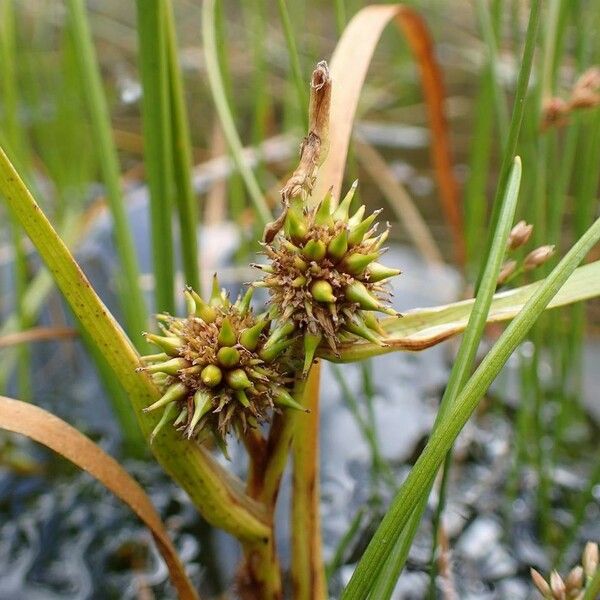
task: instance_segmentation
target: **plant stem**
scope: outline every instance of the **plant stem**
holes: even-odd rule
[[[292,551],[291,572],[295,600],[322,600],[326,598],[326,581],[322,556],[319,495],[319,402],[320,362],[311,368],[301,401],[303,406],[310,409],[310,413],[301,415],[297,418],[292,445],[293,467],[292,492]]]

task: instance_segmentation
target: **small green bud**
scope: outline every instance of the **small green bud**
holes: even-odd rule
[[[300,248],[292,243],[292,242],[284,238],[281,241],[282,246],[286,248],[287,250],[293,254],[299,254],[300,252]]]
[[[146,355],[140,357],[140,361],[145,364],[148,364],[158,362],[162,362],[168,359],[169,356],[165,353],[156,353],[158,354]]]
[[[227,317],[223,319],[218,336],[218,342],[220,346],[232,346],[236,344],[237,340],[235,331],[229,318]]]
[[[308,231],[307,223],[302,210],[301,204],[293,203],[288,209],[284,225],[284,231],[288,238],[295,242],[300,242],[304,240]]]
[[[246,408],[250,408],[250,402],[247,396],[247,395],[243,389],[239,389],[235,391],[235,393],[236,399]]]
[[[385,345],[379,337],[363,323],[355,321],[351,321],[345,324],[346,330],[352,333],[357,336],[361,337],[371,342],[381,346]]]
[[[176,357],[178,358],[173,358],[164,362],[154,364],[146,367],[145,370],[150,373],[156,373],[160,372],[165,373],[169,375],[176,375],[179,370],[187,368],[191,366],[189,362],[183,358]]]
[[[345,288],[345,295],[348,300],[352,302],[356,302],[363,310],[381,310],[382,307],[379,301],[373,296],[369,292],[363,284],[357,281],[355,281]]]
[[[161,389],[165,388],[171,380],[171,377],[164,373],[160,372],[159,373],[155,373],[150,376],[154,384]]]
[[[192,295],[189,290],[190,289],[187,289],[183,291],[184,295],[188,316],[189,315],[194,315],[196,311],[196,303]]]
[[[256,268],[264,272],[270,274],[274,274],[275,270],[273,266],[268,264],[253,263],[249,266]]]
[[[373,213],[368,217],[358,224],[358,225],[351,229],[349,236],[349,245],[354,245],[360,243],[368,232],[379,214],[382,210],[378,210]]]
[[[220,286],[216,272],[213,277],[213,282],[211,291],[211,295],[209,304],[214,307],[219,307],[227,309],[231,306],[228,296],[225,290],[220,288]]]
[[[297,269],[302,272],[306,271],[308,268],[308,264],[298,256],[295,256],[293,260],[293,266]]]
[[[292,397],[284,388],[278,386],[273,389],[273,400],[276,405],[283,408],[289,408],[306,412],[310,412],[305,408]]]
[[[296,326],[294,322],[290,321],[280,325],[271,332],[268,339],[265,344],[265,348],[269,347],[282,341],[294,331]]]
[[[378,282],[383,280],[400,274],[402,272],[400,270],[387,267],[379,263],[373,262],[368,266],[367,271],[369,281],[374,282]]]
[[[332,216],[331,212],[331,208],[332,194],[333,188],[330,188],[326,195],[320,203],[315,215],[314,221],[315,225],[328,227],[332,226],[334,222]]]
[[[298,276],[291,283],[292,287],[296,288],[300,288],[306,285],[307,281],[306,277],[302,276]]]
[[[332,303],[336,301],[336,298],[333,293],[333,289],[331,285],[327,281],[323,280],[315,280],[311,286],[310,291],[314,299],[319,302],[326,303]]]
[[[327,254],[335,260],[340,260],[344,256],[347,251],[348,247],[348,233],[347,229],[343,229],[330,241],[327,247]]]
[[[181,338],[174,336],[165,337],[150,333],[146,333],[145,336],[147,341],[162,348],[169,356],[177,356],[179,353],[179,349],[185,344]]]
[[[180,412],[176,419],[174,420],[173,425],[176,427],[182,423],[187,419],[187,409],[185,406]]]
[[[240,298],[236,304],[239,312],[243,315],[247,314],[249,312],[252,299],[254,292],[254,287],[249,287],[243,297]]]
[[[366,209],[365,205],[361,205],[357,211],[354,214],[348,221],[348,225],[349,229],[355,228],[362,220]]]
[[[207,323],[212,323],[216,320],[217,314],[216,309],[203,301],[203,300],[194,290],[190,289],[190,293],[195,303],[195,316],[200,318]]]
[[[215,365],[210,364],[205,367],[201,372],[201,379],[204,384],[208,387],[215,387],[221,383],[222,379],[222,372],[220,368]]]
[[[303,377],[306,377],[310,369],[317,349],[322,339],[322,334],[313,334],[307,331],[304,336],[304,350],[305,356],[303,370]]]
[[[159,421],[153,430],[150,436],[150,444],[152,444],[155,438],[158,434],[165,426],[169,422],[175,419],[175,413],[177,409],[177,402],[170,402],[166,407]]]
[[[251,351],[255,350],[258,344],[260,336],[267,323],[266,319],[259,321],[253,326],[242,331],[240,335],[240,344],[246,348],[246,349]]]
[[[183,383],[179,382],[171,385],[166,391],[161,398],[151,405],[143,409],[144,412],[150,412],[158,408],[165,406],[171,402],[179,400],[188,394],[188,389]]]
[[[356,275],[362,273],[368,266],[372,262],[380,256],[378,252],[366,254],[358,252],[347,255],[343,260],[342,265],[346,272]]]
[[[237,390],[244,390],[250,387],[252,387],[252,383],[249,379],[246,373],[243,369],[239,368],[231,371],[226,374],[226,379],[228,384],[232,389]]]
[[[188,438],[192,437],[195,429],[200,420],[212,407],[212,399],[210,393],[203,390],[197,390],[194,395],[193,399],[194,405],[194,412],[188,428]]]
[[[323,259],[326,253],[327,249],[325,243],[321,240],[314,240],[312,239],[307,242],[302,250],[302,254],[309,259],[315,261],[319,261]]]
[[[217,358],[220,364],[225,367],[228,368],[235,366],[239,363],[240,359],[240,354],[238,350],[234,348],[230,347],[221,347],[217,353]]]
[[[294,338],[290,339],[285,339],[278,342],[269,346],[263,347],[259,353],[260,358],[265,362],[269,363],[276,359],[280,354],[294,342]]]
[[[368,328],[378,333],[383,336],[387,336],[388,335],[386,331],[381,324],[375,315],[371,312],[366,311],[366,312],[361,313],[361,317]]]
[[[347,221],[350,207],[353,198],[358,184],[358,180],[355,180],[350,189],[333,214],[334,221]]]

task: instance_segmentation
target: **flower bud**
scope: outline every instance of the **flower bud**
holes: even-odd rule
[[[347,299],[358,304],[363,310],[379,310],[381,306],[378,300],[370,294],[366,287],[361,283],[355,280],[355,282],[346,287],[344,292]]]
[[[152,365],[147,366],[144,370],[149,373],[156,373],[160,372],[165,373],[169,375],[175,375],[178,371],[187,367],[191,366],[189,362],[182,358],[178,357],[162,362],[156,363]]]
[[[497,280],[497,284],[500,285],[507,281],[510,277],[515,271],[517,267],[517,262],[514,260],[509,260],[503,265],[499,273]]]
[[[253,326],[242,331],[240,335],[240,344],[250,351],[255,350],[258,344],[261,334],[267,323],[267,320],[261,320]]]
[[[160,336],[150,333],[145,334],[146,340],[150,343],[157,345],[163,349],[166,353],[172,356],[177,356],[179,352],[179,348],[183,345],[183,341],[180,337],[172,336]]]
[[[187,387],[182,383],[178,382],[171,385],[166,391],[160,399],[148,407],[144,408],[144,412],[149,412],[165,406],[170,403],[179,400],[187,394]]]
[[[400,274],[402,272],[398,269],[393,269],[379,263],[373,262],[367,267],[367,273],[369,281],[375,283]]]
[[[554,245],[546,245],[537,248],[530,252],[526,257],[524,261],[524,269],[527,271],[534,269],[548,261],[552,257],[554,253]]]
[[[358,185],[358,180],[353,182],[353,183],[350,189],[344,198],[339,204],[337,208],[333,213],[332,217],[334,221],[342,221],[346,222],[348,219],[349,211],[351,203]]]
[[[332,258],[337,261],[343,258],[346,253],[348,249],[348,232],[346,228],[345,228],[336,235],[336,236],[332,238],[327,247],[327,254]]]
[[[532,233],[533,229],[533,225],[527,224],[525,220],[521,220],[513,227],[509,235],[507,244],[509,249],[513,250],[526,244]]]
[[[583,589],[584,583],[584,571],[582,567],[578,565],[571,570],[568,575],[565,581],[565,585],[568,598],[575,598],[579,592]]]
[[[592,542],[588,542],[585,547],[582,558],[582,564],[585,574],[587,578],[591,578],[595,575],[598,568],[599,562],[599,553],[598,544]]]
[[[540,573],[531,567],[530,572],[534,584],[540,592],[545,599],[552,599],[552,591],[549,585]]]
[[[553,570],[550,576],[550,587],[555,598],[559,600],[566,600],[566,588],[564,583],[561,577],[557,571]]]

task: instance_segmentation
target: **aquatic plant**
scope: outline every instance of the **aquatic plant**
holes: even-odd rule
[[[527,256],[505,263],[507,251],[520,250],[533,234],[530,226],[519,222],[513,228],[523,168],[516,152],[539,15],[539,1],[533,5],[498,186],[474,299],[446,306],[412,310],[401,316],[390,306],[388,282],[403,265],[385,265],[384,246],[389,230],[376,231],[379,210],[365,216],[365,207],[352,207],[356,183],[338,203],[353,118],[372,50],[357,58],[352,48],[373,48],[384,25],[394,18],[406,34],[422,70],[433,135],[434,161],[445,212],[455,237],[457,257],[463,257],[461,220],[445,129],[441,77],[423,20],[404,6],[374,7],[358,14],[341,41],[330,68],[319,62],[310,79],[308,131],[301,145],[299,166],[283,186],[278,217],[273,221],[257,182],[243,158],[227,99],[217,53],[214,0],[205,1],[203,18],[207,72],[225,136],[255,208],[255,223],[265,224],[261,247],[267,262],[255,266],[263,273],[234,301],[223,292],[215,276],[211,297],[204,300],[199,292],[189,165],[190,152],[170,3],[138,1],[144,108],[145,157],[151,189],[152,236],[159,332],[145,333],[145,340],[160,350],[150,355],[134,325],[142,316],[136,309],[139,292],[127,307],[127,335],[103,304],[20,175],[5,151],[0,152],[0,189],[13,218],[29,236],[97,352],[106,361],[110,375],[123,386],[141,432],[158,461],[188,495],[206,521],[238,538],[245,556],[235,579],[241,598],[283,598],[284,585],[275,542],[274,516],[281,479],[288,460],[293,462],[291,579],[296,599],[327,597],[318,512],[319,360],[350,362],[388,352],[424,349],[460,332],[464,334],[431,436],[367,547],[344,593],[343,598],[388,598],[402,568],[434,481],[455,440],[496,375],[545,310],[600,295],[600,262],[577,267],[600,238],[600,220],[581,232],[568,252],[541,281],[494,295],[498,283],[507,284],[516,273],[550,265],[554,250],[542,238]],[[152,529],[182,599],[197,596],[159,520],[140,488],[91,442],[39,408],[1,398],[0,426],[32,436],[87,469],[126,500]],[[174,243],[170,232],[171,200],[176,204],[183,234],[182,249],[189,286],[183,292],[187,314],[176,317],[173,269]],[[115,166],[106,113],[97,77],[89,78],[96,136],[107,164]],[[243,441],[250,462],[245,482],[239,480],[212,454],[211,439],[225,455],[233,437]],[[73,0],[68,5],[87,70],[95,68],[81,1]],[[512,321],[475,371],[475,356],[486,322]],[[114,219],[119,233],[121,260],[129,265],[126,277],[135,279],[136,266],[128,255],[129,239],[122,220]],[[113,215],[121,215],[114,169],[108,168],[104,177],[112,190]],[[253,290],[264,287],[269,294],[266,306],[252,307]],[[122,414],[126,434],[137,427]],[[178,203],[170,197],[176,188]]]

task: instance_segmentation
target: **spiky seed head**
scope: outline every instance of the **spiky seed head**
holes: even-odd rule
[[[212,432],[222,447],[227,433],[231,430],[240,431],[268,420],[273,411],[285,407],[281,400],[281,394],[292,381],[293,358],[287,350],[295,339],[291,336],[296,326],[294,321],[273,328],[271,322],[266,316],[256,317],[250,307],[251,294],[247,293],[232,304],[215,277],[211,298],[208,304],[194,291],[189,288],[185,291],[187,318],[163,316],[161,323],[165,335],[146,334],[146,339],[164,351],[141,359],[140,370],[149,372],[162,392],[161,398],[146,408],[146,412],[163,409],[163,413],[152,435],[153,439],[165,426],[174,426],[189,438],[203,439],[206,434]]]
[[[364,218],[364,206],[350,217],[350,209],[357,182],[334,210],[331,191],[313,208],[305,208],[299,200],[291,200],[283,227],[275,238],[263,247],[269,262],[269,273],[257,284],[269,290],[273,317],[283,322],[294,321],[300,335],[311,335],[305,347],[307,354],[305,365],[310,365],[315,352],[314,341],[322,339],[336,352],[342,336],[378,338],[384,330],[373,325],[372,318],[367,325],[363,317],[365,310],[397,315],[387,304],[388,295],[385,280],[400,272],[376,262],[383,252],[382,245],[387,236],[387,231],[379,235],[375,235],[377,212]]]

